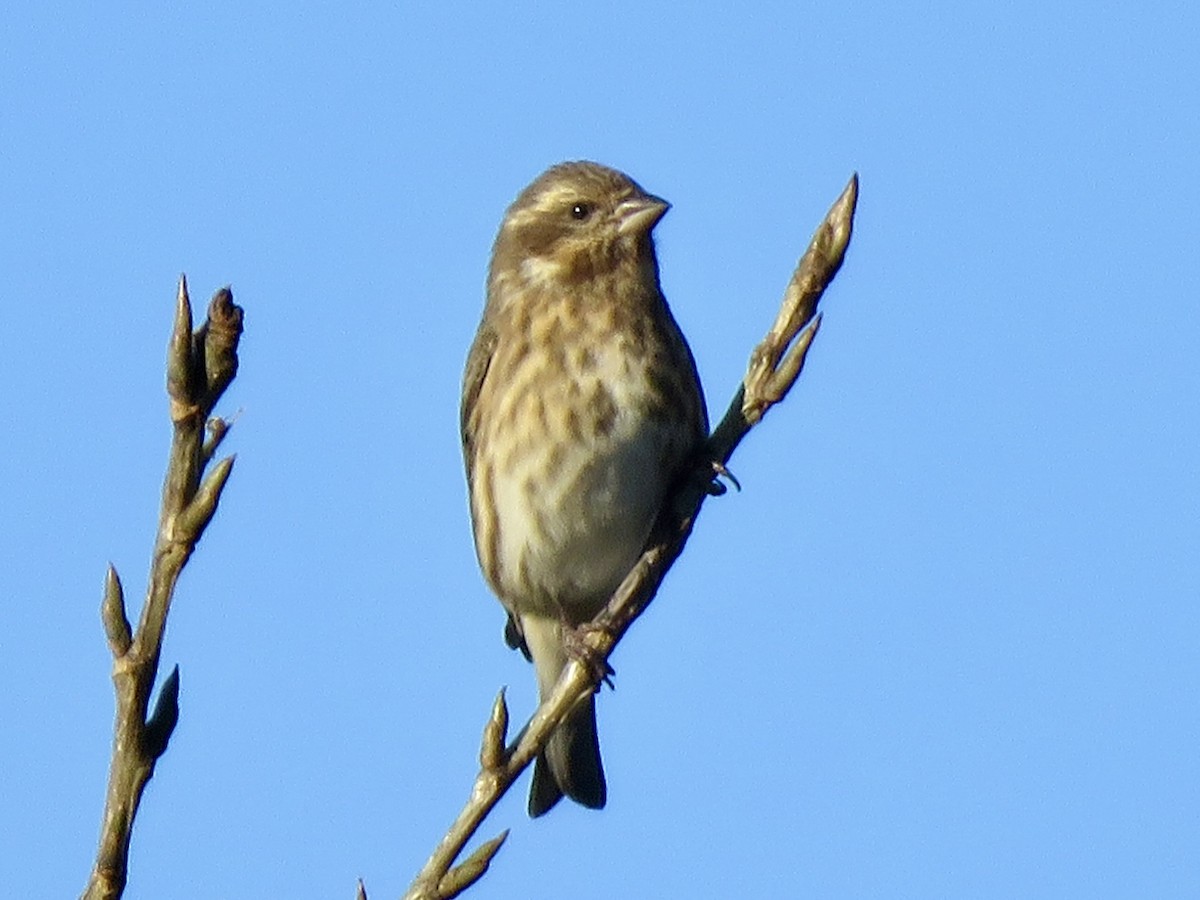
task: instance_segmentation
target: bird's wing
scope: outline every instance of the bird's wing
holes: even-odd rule
[[[478,424],[474,411],[493,356],[497,340],[497,335],[493,328],[482,322],[470,349],[464,374],[460,412],[460,424],[462,445],[467,472],[468,482],[471,482],[474,459],[474,438]]]
[[[474,412],[494,354],[497,338],[496,331],[485,322],[481,324],[470,349],[464,375],[460,414],[461,435],[470,499],[474,503],[473,481],[475,432],[478,427],[478,420]],[[519,623],[511,607],[501,599],[508,612],[505,634],[506,643],[513,649],[520,649],[527,659],[533,661]]]

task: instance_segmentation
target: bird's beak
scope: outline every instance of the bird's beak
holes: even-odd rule
[[[620,234],[648,234],[670,208],[670,204],[658,197],[651,195],[643,195],[622,201],[616,209],[619,221],[618,230]]]

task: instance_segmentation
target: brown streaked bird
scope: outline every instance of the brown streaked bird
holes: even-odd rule
[[[590,162],[570,162],[551,167],[523,190],[507,211],[494,242],[484,314],[466,363],[461,410],[461,429],[476,550],[485,579],[510,614],[505,638],[534,662],[541,699],[549,695],[567,663],[571,632],[599,612],[636,561],[669,487],[694,463],[707,431],[707,414],[693,357],[661,291],[652,231],[670,206],[618,171]],[[603,808],[606,794],[592,696],[561,723],[535,764],[528,809],[531,816],[543,815],[565,795],[588,808]]]

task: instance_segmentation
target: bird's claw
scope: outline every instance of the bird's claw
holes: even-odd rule
[[[601,685],[606,685],[611,689],[616,689],[611,677],[617,674],[604,657],[587,642],[587,634],[597,628],[588,622],[576,627],[564,625],[563,630],[564,648],[569,658],[581,664],[588,672],[598,691]]]
[[[718,479],[725,478],[732,484],[737,491],[741,492],[741,485],[737,478],[728,470],[724,464],[716,460],[708,462],[708,470],[705,474],[707,478],[705,490],[709,496],[721,496],[727,493],[728,487]]]

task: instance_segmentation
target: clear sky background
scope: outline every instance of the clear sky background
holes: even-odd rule
[[[177,274],[187,272],[198,306],[226,282],[247,311],[242,372],[221,409],[242,414],[226,444],[239,458],[220,511],[180,584],[163,659],[182,668],[181,723],[145,799],[134,837],[129,898],[350,898],[361,875],[373,899],[399,896],[464,800],[477,766],[478,738],[496,689],[507,684],[515,722],[533,709],[532,670],[501,641],[503,615],[479,576],[471,545],[457,433],[460,370],[481,309],[489,246],[506,204],[546,165],[590,157],[625,170],[675,206],[657,230],[665,290],[694,348],[714,415],[723,411],[812,231],[854,170],[863,178],[856,234],[800,386],[733,457],[744,490],[707,504],[688,550],[616,655],[617,689],[599,700],[610,807],[599,814],[564,805],[536,823],[524,817],[525,778],[483,829],[513,834],[473,898],[986,897],[1200,897],[1200,278],[1196,258],[1200,224],[1200,16],[1194,4],[750,4],[741,9],[652,3],[467,5],[236,4],[217,1],[193,10],[145,4],[8,5],[0,35],[0,422],[0,882],[7,897],[75,897],[92,866],[112,736],[111,662],[97,614],[106,562],[116,564],[135,608],[143,590],[169,433],[162,370]]]

